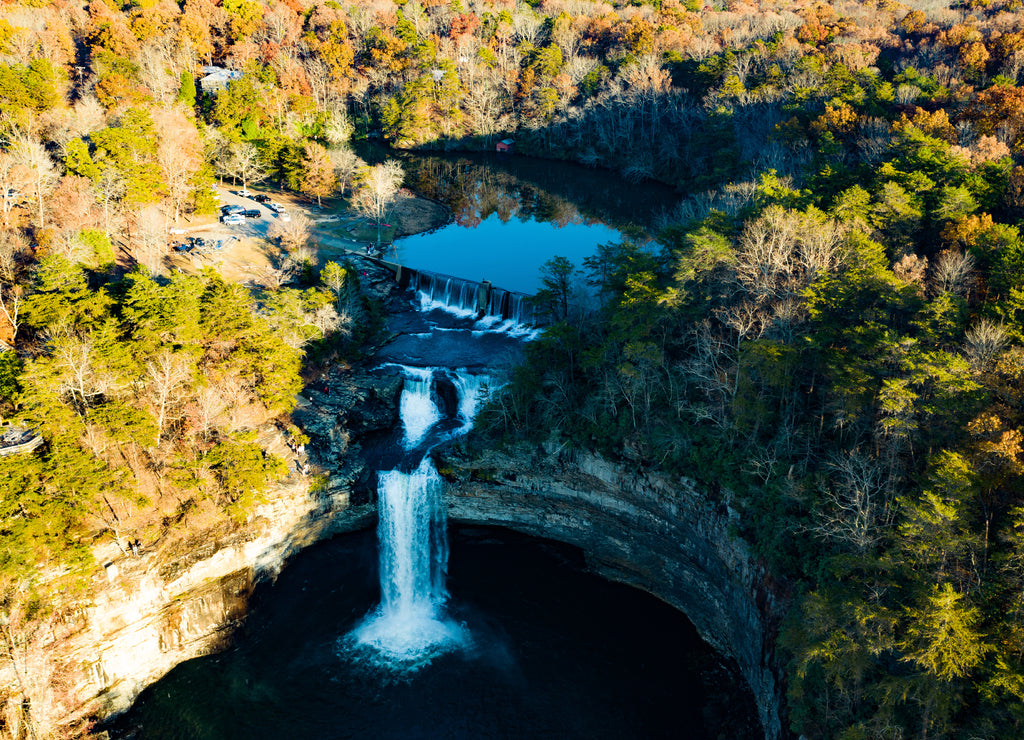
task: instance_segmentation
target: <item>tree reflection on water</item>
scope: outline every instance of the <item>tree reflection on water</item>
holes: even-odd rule
[[[403,162],[407,170],[406,185],[418,193],[441,202],[451,209],[458,224],[471,229],[493,214],[505,222],[512,219],[541,221],[563,226],[570,224],[604,224],[624,232],[646,236],[659,212],[671,208],[680,198],[673,188],[657,183],[631,184],[612,173],[563,162],[482,154],[462,154],[452,156],[430,155],[407,155]]]

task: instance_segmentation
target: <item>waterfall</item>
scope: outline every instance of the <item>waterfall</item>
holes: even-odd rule
[[[441,491],[441,480],[427,451],[414,452],[433,428],[443,421],[445,415],[435,401],[435,370],[402,366],[406,376],[400,403],[400,414],[404,429],[403,448],[410,453],[423,454],[416,468],[409,472],[393,470],[379,472],[379,514],[378,531],[380,562],[381,603],[354,631],[352,637],[356,645],[369,648],[387,664],[417,668],[436,655],[469,641],[464,628],[445,617],[445,607],[448,596],[445,583],[448,553],[445,507]],[[442,435],[444,439],[468,431],[489,378],[444,370],[458,394],[457,404],[447,412],[452,422],[461,423],[456,432]]]
[[[469,432],[485,391],[489,389],[491,381],[490,377],[486,375],[472,375],[457,373],[454,379],[454,384],[459,392],[458,416],[463,426],[458,430],[462,433]]]
[[[370,649],[387,664],[411,667],[428,662],[433,656],[465,641],[464,628],[445,618],[443,611],[447,598],[445,579],[448,557],[445,509],[440,490],[440,478],[428,456],[424,457],[417,469],[409,473],[393,470],[380,473],[378,533],[380,556],[381,603],[354,632],[355,644]]]
[[[411,276],[410,287],[418,293],[422,311],[441,309],[463,318],[475,317],[478,312],[477,293],[479,284],[453,277],[416,271]]]
[[[403,423],[406,449],[414,447],[421,441],[429,429],[441,419],[440,412],[431,396],[433,370],[427,369],[404,367],[406,374],[405,384],[400,399],[400,417]]]

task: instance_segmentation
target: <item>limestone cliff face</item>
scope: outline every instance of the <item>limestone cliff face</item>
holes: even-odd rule
[[[589,454],[570,455],[549,450],[520,450],[518,454],[487,453],[475,461],[438,458],[438,467],[446,476],[450,519],[461,522],[501,526],[581,547],[595,573],[644,589],[684,612],[707,642],[736,661],[754,696],[767,740],[783,738],[782,713],[783,691],[773,645],[780,613],[769,579],[742,541],[730,534],[730,511],[726,505],[715,504],[689,480],[669,480],[616,465]]]
[[[144,687],[155,681],[180,662],[219,650],[232,630],[245,615],[252,590],[259,579],[272,577],[291,554],[327,536],[372,525],[376,515],[374,505],[350,506],[346,496],[309,495],[305,481],[297,481],[276,491],[273,502],[260,509],[245,527],[219,538],[216,532],[196,533],[194,548],[173,558],[145,552],[138,558],[125,558],[106,564],[107,586],[98,589],[84,615],[83,627],[63,646],[80,666],[85,679],[77,692],[82,701],[99,698],[104,716],[125,710]]]
[[[96,554],[104,569],[95,580],[89,605],[77,616],[78,629],[51,652],[52,663],[77,669],[78,683],[74,690],[76,704],[85,705],[98,699],[100,714],[110,716],[126,709],[141,691],[180,662],[220,649],[247,611],[249,597],[259,579],[272,578],[291,555],[321,539],[374,525],[377,510],[372,500],[373,477],[361,452],[362,439],[390,431],[396,422],[401,380],[396,376],[348,370],[333,373],[307,388],[294,415],[310,434],[313,469],[326,473],[326,487],[310,492],[310,478],[297,474],[271,492],[268,503],[258,508],[244,525],[237,526],[223,520],[207,528],[194,527],[162,543],[146,543],[138,556],[123,555],[112,546]],[[279,434],[271,430],[262,435],[264,445],[277,453],[287,452]],[[0,684],[16,680],[0,671]]]

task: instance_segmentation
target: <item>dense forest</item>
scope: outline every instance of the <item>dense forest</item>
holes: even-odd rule
[[[30,454],[0,458],[0,593],[4,657],[19,669],[95,568],[90,552],[97,542],[157,541],[193,518],[239,522],[287,467],[259,444],[256,431],[272,420],[300,440],[286,417],[309,363],[354,356],[376,320],[344,266],[314,264],[302,229],[287,235],[297,259],[270,284],[247,289],[215,274],[167,273],[167,228],[186,216],[212,215],[214,178],[273,184],[316,199],[341,193],[372,210],[375,175],[350,148],[355,139],[380,139],[396,148],[492,150],[497,139],[513,136],[518,152],[616,169],[629,180],[658,179],[686,194],[661,220],[656,241],[606,245],[583,266],[552,258],[540,298],[555,322],[482,419],[487,443],[541,435],[698,480],[738,513],[736,533],[754,544],[791,608],[778,645],[787,671],[790,729],[809,738],[1016,738],[1024,734],[1024,244],[1024,11],[1020,0],[696,1],[327,0],[137,0],[3,0],[0,14],[0,417],[39,431],[46,444]],[[5,736],[71,736],[87,730],[80,711],[63,705],[60,680],[26,674],[0,720]],[[576,292],[584,278],[600,303],[584,312]],[[215,90],[209,66],[233,71]]]

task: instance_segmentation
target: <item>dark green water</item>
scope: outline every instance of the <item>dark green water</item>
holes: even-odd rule
[[[741,740],[760,737],[752,700],[684,616],[644,593],[588,575],[574,549],[494,529],[454,528],[452,534],[449,582],[452,616],[468,627],[473,644],[437,659],[417,672],[405,674],[374,667],[344,647],[344,636],[378,601],[376,541],[372,531],[344,536],[311,548],[295,558],[273,585],[258,589],[250,616],[229,651],[184,663],[143,693],[133,709],[109,728],[113,738],[165,739],[396,738],[674,738]]]

